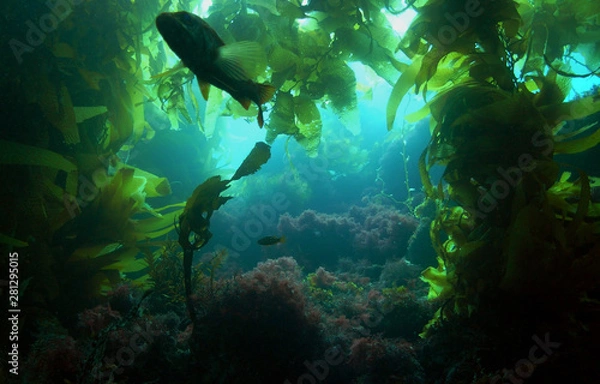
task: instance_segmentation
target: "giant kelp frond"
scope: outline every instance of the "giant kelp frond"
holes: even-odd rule
[[[579,13],[564,5],[569,2],[536,4],[533,8],[524,2],[507,2],[502,9],[495,6],[503,2],[481,2],[483,19],[471,18],[468,27],[450,43],[446,44],[433,34],[442,21],[443,11],[455,16],[461,2],[428,1],[413,24],[402,48],[420,65],[416,75],[410,69],[401,76],[413,79],[417,90],[438,78],[444,85],[426,106],[412,117],[423,117],[430,111],[432,122],[432,138],[420,161],[421,177],[429,198],[436,201],[437,215],[432,222],[431,233],[434,246],[440,258],[439,267],[426,269],[422,278],[430,284],[430,296],[447,299],[437,318],[455,315],[468,316],[478,309],[482,298],[502,292],[548,300],[560,294],[565,301],[577,300],[594,284],[590,273],[581,281],[582,269],[600,270],[597,254],[600,232],[597,201],[592,198],[597,179],[576,168],[577,179],[560,169],[566,166],[553,160],[554,154],[577,154],[597,146],[600,141],[600,131],[596,123],[582,123],[583,119],[599,113],[600,103],[596,89],[589,95],[566,101],[571,89],[571,81],[564,64],[548,65],[554,60],[570,60],[570,53],[563,55],[563,48],[568,44],[574,53],[583,45],[586,35],[598,29]],[[551,10],[558,20],[569,21],[560,28],[569,33],[556,40],[540,22]],[[437,188],[429,177],[429,170],[436,165],[446,166]],[[391,96],[387,119],[393,119],[399,96],[409,85],[403,85],[401,93]],[[440,64],[456,66],[455,76],[437,74]],[[597,7],[580,4],[595,15],[599,14]],[[595,61],[594,55],[583,55],[586,62]]]
[[[205,246],[212,236],[209,228],[212,214],[229,200],[232,196],[220,196],[228,188],[230,183],[242,177],[255,173],[270,157],[270,148],[266,143],[258,142],[236,171],[233,178],[228,180],[222,180],[220,176],[214,176],[197,186],[192,195],[188,200],[183,212],[179,217],[179,237],[178,241],[183,251],[183,265],[185,281],[185,290],[187,301],[187,306],[191,319],[195,322],[195,312],[191,302],[192,285],[191,281],[193,256],[195,251]]]
[[[265,50],[268,60],[268,70],[266,78],[259,76],[258,81],[266,80],[279,90],[271,105],[266,140],[269,144],[279,134],[293,136],[311,155],[315,154],[320,142],[322,124],[317,105],[332,109],[338,116],[343,125],[353,134],[358,134],[361,130],[356,91],[356,76],[347,63],[357,61],[369,67],[380,77],[392,84],[407,65],[396,60],[394,53],[399,37],[382,11],[388,2],[382,0],[364,1],[324,2],[316,1],[303,4],[287,0],[274,2],[248,1],[242,6],[235,0],[218,0],[211,3],[206,20],[227,44],[242,40],[257,41]],[[182,84],[189,80],[189,72],[159,79],[156,90],[165,110],[178,114],[191,122],[184,101],[190,99],[192,105],[196,105],[193,94],[184,91]],[[231,114],[235,117],[255,116],[256,112],[247,111],[232,103],[224,108],[220,99],[214,102],[212,92],[207,104],[211,109],[211,114],[205,114],[201,127],[208,136],[212,135],[215,127],[215,115]],[[158,55],[153,53],[153,73],[162,73],[166,68],[161,48]],[[177,126],[176,119],[171,119],[172,125]],[[287,93],[295,100],[290,101]]]
[[[267,142],[272,143],[277,136],[281,134],[292,136],[305,148],[310,156],[316,155],[321,138],[322,124],[320,113],[314,102],[307,96],[292,96],[291,93],[285,93],[280,91],[277,95],[275,103],[277,107],[272,113],[271,118],[267,126]]]
[[[265,143],[261,142],[257,142],[251,152],[237,169],[236,173],[232,176],[231,180],[237,180],[243,177],[254,173],[258,171],[262,165],[266,163],[271,156],[270,147]]]
[[[415,92],[431,90],[439,87],[440,83],[470,81],[485,82],[510,92],[517,91],[517,76],[522,81],[533,77],[544,82],[543,77],[555,77],[551,84],[558,84],[570,75],[569,65],[560,62],[563,58],[563,52],[568,51],[565,58],[576,64],[575,55],[582,54],[588,69],[587,76],[593,75],[599,63],[595,40],[589,40],[599,30],[592,20],[599,14],[598,7],[585,2],[541,2],[532,6],[528,1],[501,1],[489,0],[476,2],[431,0],[418,9],[419,13],[398,47],[415,61],[422,61],[414,78]],[[388,107],[388,129],[395,116],[395,111],[399,103],[397,100],[404,92],[392,95]],[[584,12],[573,10],[579,6],[591,13],[584,17]],[[407,74],[398,80],[396,88],[406,81]],[[543,95],[549,95],[546,88]],[[556,74],[563,77],[556,79]]]
[[[8,141],[0,140],[0,164],[9,165],[29,165],[47,167],[64,171],[69,173],[77,170],[77,166],[63,156],[59,154],[46,149]]]

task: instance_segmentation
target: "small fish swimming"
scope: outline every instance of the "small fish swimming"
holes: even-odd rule
[[[272,85],[255,83],[252,79],[260,74],[266,65],[264,50],[255,42],[244,41],[226,45],[213,28],[198,16],[187,11],[161,13],[156,18],[156,27],[170,48],[182,61],[183,65],[190,69],[196,75],[203,98],[207,101],[211,84],[227,92],[247,110],[253,101],[258,107],[258,123],[261,128],[264,124],[263,113],[261,105],[272,98],[276,90]]]
[[[279,236],[267,236],[258,240],[257,242],[259,245],[268,246],[277,244],[282,243],[284,243],[286,240],[285,236],[277,237]]]

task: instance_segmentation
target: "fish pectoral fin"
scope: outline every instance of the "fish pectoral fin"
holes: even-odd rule
[[[203,81],[198,78],[198,82],[201,93],[204,99],[204,100],[208,100],[208,98],[210,90],[210,83],[206,82]]]
[[[245,41],[241,41],[219,47],[219,53],[215,64],[228,75],[237,80],[247,80],[255,78],[265,70],[267,63],[266,56],[263,48],[257,42]]]
[[[244,109],[248,110],[251,104],[251,99],[247,98],[240,98],[242,99],[237,99],[240,104],[242,105]]]

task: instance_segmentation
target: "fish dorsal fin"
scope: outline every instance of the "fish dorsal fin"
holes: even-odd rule
[[[267,62],[264,50],[257,42],[245,41],[224,45],[219,48],[219,55],[215,64],[228,75],[237,80],[247,80],[252,79],[259,75],[265,70]]]
[[[203,81],[198,78],[198,84],[202,95],[204,99],[204,100],[208,100],[208,98],[210,90],[210,83],[206,82]]]

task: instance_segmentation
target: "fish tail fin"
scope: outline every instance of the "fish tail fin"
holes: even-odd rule
[[[286,242],[286,236],[284,235],[283,237],[282,235],[279,242],[282,244]]]
[[[258,105],[258,114],[257,118],[259,127],[262,128],[263,128],[264,124],[264,120],[263,113],[262,109],[260,105]]]

